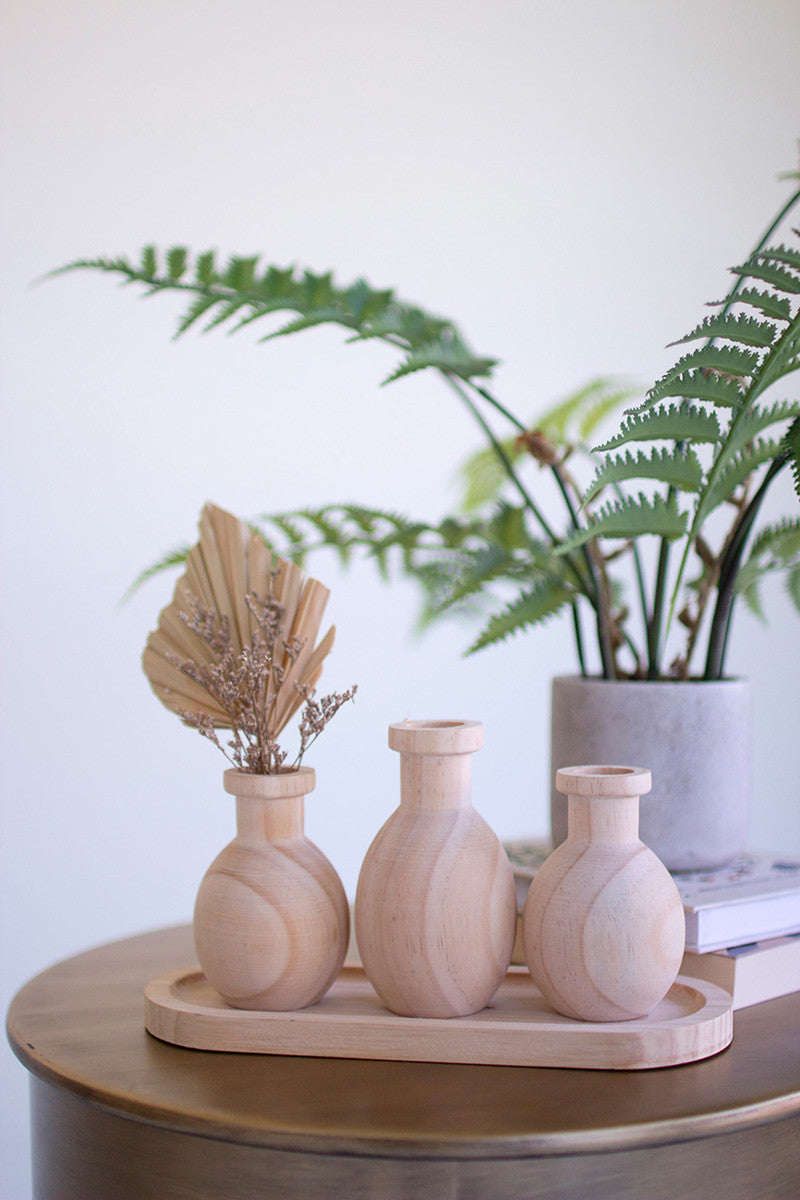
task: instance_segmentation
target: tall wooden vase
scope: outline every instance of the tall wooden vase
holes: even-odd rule
[[[261,776],[228,769],[224,775],[224,789],[236,797],[236,837],[213,861],[199,887],[194,913],[194,945],[205,976],[231,1007],[279,1012],[303,1008],[319,1000],[337,976],[346,954],[349,930],[349,910],[343,886],[331,863],[304,834],[304,796],[315,787],[314,769],[302,767],[295,771]]]
[[[684,949],[685,931],[683,907],[675,883],[663,863],[638,838],[639,797],[651,789],[650,770],[623,766],[578,766],[557,771],[556,787],[568,796],[568,835],[534,876],[523,910],[522,939],[527,964],[534,981],[552,1007],[566,1016],[591,1021],[617,1021],[645,1016],[665,996],[677,976]]]
[[[488,1004],[508,970],[514,942],[516,905],[513,874],[501,842],[471,804],[471,754],[482,746],[482,726],[479,722],[457,721],[429,722],[406,721],[389,727],[389,746],[400,753],[400,805],[376,836],[367,853],[360,872],[355,905],[356,938],[366,974],[386,1007],[400,1015],[419,1017],[455,1017],[477,1012]]]

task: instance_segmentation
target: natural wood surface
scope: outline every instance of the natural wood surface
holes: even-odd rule
[[[303,797],[315,787],[315,772],[302,766],[296,771],[261,776],[228,769],[224,774],[225,790],[236,797],[236,837],[224,848],[208,868],[199,887],[194,912],[194,934],[197,955],[207,978],[228,1003],[238,1008],[258,1010],[295,1010],[317,1002],[337,976],[346,954],[349,931],[349,908],[343,886],[329,859],[303,833]]]
[[[684,908],[673,878],[651,850],[638,839],[639,797],[651,790],[650,770],[637,767],[589,765],[558,770],[555,786],[569,797],[568,838],[548,857],[534,877],[523,908],[522,939],[525,958],[535,981],[554,1009],[567,1016],[590,1021],[621,1021],[646,1017],[664,997],[678,974],[685,944]]]
[[[360,966],[347,965],[320,1003],[301,1012],[283,1013],[246,1012],[228,1007],[197,968],[181,969],[155,978],[146,988],[146,1026],[150,1032],[171,1043],[199,1049],[312,1056],[505,1065],[634,1070],[670,1066],[707,1057],[727,1047],[732,1036],[732,1006],[729,994],[706,982],[680,978],[649,1017],[633,1022],[592,1024],[563,1018],[549,1007],[523,967],[510,970],[488,1007],[474,1015],[453,1019],[422,1019],[396,1016],[384,1008]]]
[[[201,1053],[170,1046],[148,1035],[144,1027],[144,987],[150,978],[194,958],[190,926],[144,934],[91,950],[50,968],[17,993],[7,1020],[12,1046],[25,1065],[42,1078],[122,1112],[164,1122],[175,1128],[269,1144],[320,1150],[333,1147],[375,1153],[420,1153],[465,1156],[588,1152],[707,1135],[800,1112],[800,993],[736,1013],[733,1044],[715,1058],[666,1071],[627,1073]]]
[[[630,1073],[224,1054],[179,1049],[147,1035],[143,1022],[143,988],[150,978],[193,959],[191,928],[187,926],[135,936],[57,963],[22,988],[11,1006],[7,1026],[14,1051],[37,1079],[33,1091],[37,1200],[163,1200],[164,1196],[211,1200],[407,1197],[523,1200],[527,1198],[622,1200],[652,1196],[662,1200],[796,1200],[800,1134],[800,993],[737,1012],[732,1045],[711,1060],[665,1070]]]
[[[471,804],[471,754],[482,745],[482,724],[471,721],[405,721],[389,727],[389,746],[400,752],[400,803],[371,843],[360,870],[355,905],[356,937],[366,973],[387,1008],[405,1017],[458,1018],[481,1010],[490,1002],[509,966],[516,928],[516,897],[513,873],[499,838]]]

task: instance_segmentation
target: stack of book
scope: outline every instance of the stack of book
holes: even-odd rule
[[[680,974],[714,983],[732,994],[734,1010],[800,990],[800,861],[767,854],[749,852],[718,871],[672,873],[684,904],[686,923],[686,949]],[[550,852],[550,843],[540,840],[517,840],[504,843],[517,883],[518,909],[520,913],[532,878]],[[523,962],[519,936],[514,950],[514,962]]]

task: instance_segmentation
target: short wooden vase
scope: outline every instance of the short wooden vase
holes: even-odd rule
[[[576,766],[557,771],[556,787],[568,796],[568,832],[566,840],[548,857],[533,879],[523,910],[522,939],[526,962],[535,983],[554,1009],[566,1016],[587,1021],[616,1021],[644,1017],[662,1000],[677,977],[684,949],[685,932],[683,908],[675,883],[664,865],[638,837],[639,797],[651,789],[650,770],[625,766]]]
[[[194,941],[199,963],[208,981],[231,1007],[269,1011],[299,1010],[318,1001],[337,977],[346,953],[349,930],[349,910],[343,886],[331,863],[304,834],[304,796],[315,787],[315,772],[303,766],[297,770],[261,776],[228,769],[224,775],[224,789],[236,797],[236,835],[211,864],[200,885],[194,911]]]
[[[468,721],[407,721],[389,726],[389,746],[400,753],[400,804],[376,836],[365,857],[359,877],[355,905],[356,940],[366,974],[387,1009],[401,1016],[447,1018],[478,1012],[489,1003],[508,970],[514,942],[516,911],[513,873],[499,839],[471,803],[471,755],[483,745],[482,724]]]

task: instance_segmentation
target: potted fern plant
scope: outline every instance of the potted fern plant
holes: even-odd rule
[[[333,547],[345,562],[360,548],[384,571],[394,563],[421,586],[426,620],[463,607],[490,606],[471,653],[560,614],[572,622],[579,677],[554,683],[553,769],[574,762],[638,762],[654,771],[653,798],[642,814],[642,836],[673,870],[712,866],[733,856],[747,837],[747,685],[725,678],[733,613],[739,600],[761,613],[760,585],[766,574],[783,573],[794,604],[800,609],[800,521],[795,514],[769,523],[759,519],[765,497],[780,474],[790,468],[800,489],[800,403],[781,393],[781,385],[800,365],[800,244],[795,231],[780,233],[800,196],[795,190],[745,261],[733,268],[734,284],[709,315],[677,343],[692,347],[641,397],[612,380],[597,380],[533,421],[516,416],[493,392],[490,379],[497,360],[474,353],[454,324],[360,281],[341,288],[330,275],[262,265],[257,257],[235,257],[219,265],[214,253],[146,247],[138,259],[82,259],[61,269],[104,271],[153,292],[182,292],[189,301],[177,329],[246,329],[279,313],[292,313],[290,321],[268,329],[262,342],[331,322],[345,328],[351,342],[379,339],[401,353],[386,384],[422,370],[433,371],[460,400],[485,437],[485,448],[467,465],[465,505],[436,521],[410,519],[365,506],[331,504],[321,509],[265,514],[256,521],[267,542],[299,563],[317,547]],[[555,518],[540,496],[544,472],[562,516]],[[615,430],[596,444],[598,429],[624,407]],[[557,841],[566,827],[557,809],[552,820]],[[141,577],[182,559],[178,550]]]

